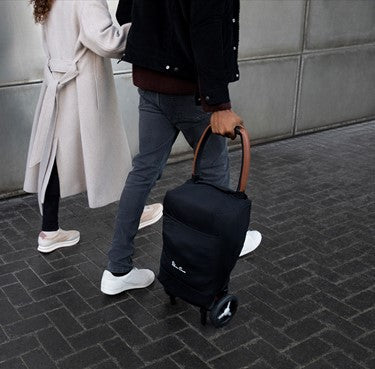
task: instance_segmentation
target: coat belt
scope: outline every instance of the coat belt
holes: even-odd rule
[[[60,90],[70,82],[76,78],[79,73],[76,63],[73,61],[58,59],[49,59],[45,67],[44,74],[46,86],[45,94],[37,125],[37,130],[35,136],[29,163],[29,168],[41,162],[44,155],[48,156],[52,147],[56,125],[56,118],[58,110],[58,97]],[[53,72],[64,73],[58,77],[53,76]]]

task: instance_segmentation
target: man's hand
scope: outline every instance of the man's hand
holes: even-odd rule
[[[235,127],[243,125],[242,119],[236,113],[231,110],[225,110],[221,111],[214,112],[211,116],[211,125],[213,134],[217,134],[234,139],[236,136],[235,131]]]

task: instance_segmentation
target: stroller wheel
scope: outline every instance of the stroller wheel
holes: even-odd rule
[[[216,302],[214,306],[210,312],[210,319],[213,325],[218,328],[224,326],[229,323],[235,314],[237,310],[238,306],[238,300],[236,296],[232,295],[226,295]]]

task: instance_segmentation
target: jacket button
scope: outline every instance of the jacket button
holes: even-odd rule
[[[235,17],[234,19],[233,17],[232,22],[235,23],[236,21]]]
[[[178,66],[177,68],[176,66],[174,69],[174,72],[178,72],[179,70]]]
[[[236,74],[237,79],[239,76],[239,74]]]
[[[237,50],[237,47],[234,46],[233,49],[234,51]]]
[[[165,68],[168,70],[170,69],[170,66],[168,64]]]
[[[209,95],[208,97],[207,95],[205,98],[206,101],[209,101],[210,99]]]

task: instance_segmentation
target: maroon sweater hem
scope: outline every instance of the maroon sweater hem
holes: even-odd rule
[[[134,65],[133,66],[133,82],[136,87],[145,90],[170,95],[197,95],[198,87],[197,83],[187,80],[180,79],[166,74],[149,69]],[[218,105],[208,105],[203,99],[199,99],[200,102],[204,111],[208,112],[212,112],[231,109],[231,104],[230,102]]]

